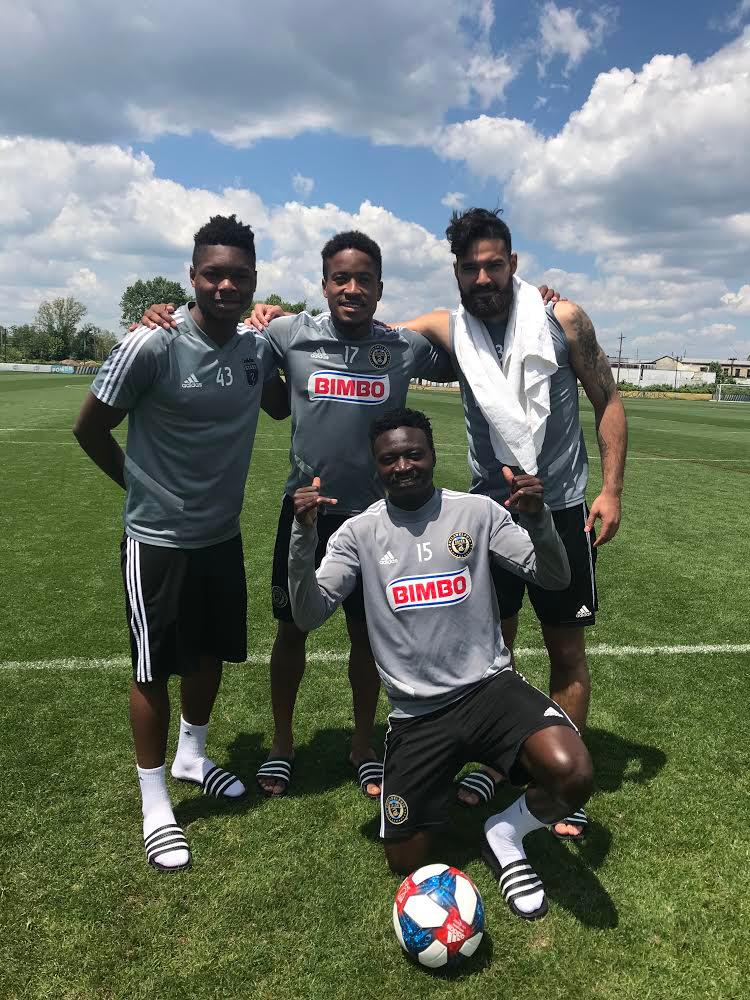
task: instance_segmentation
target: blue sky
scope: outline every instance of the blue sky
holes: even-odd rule
[[[332,0],[228,0],[215,10],[184,0],[178,20],[165,0],[106,10],[94,0],[72,0],[63,7],[11,0],[0,55],[6,68],[0,89],[0,324],[28,321],[42,299],[71,293],[87,304],[91,320],[116,329],[120,294],[131,280],[160,273],[185,281],[192,232],[212,213],[234,211],[257,230],[260,293],[275,291],[319,305],[319,248],[334,231],[356,226],[383,245],[386,288],[380,316],[395,321],[456,300],[444,230],[452,206],[503,206],[525,278],[552,283],[590,312],[605,348],[613,349],[622,330],[627,352],[645,359],[667,353],[712,357],[750,355],[750,171],[746,160],[750,141],[750,0],[681,6],[653,1],[512,4],[503,0],[354,0],[344,7]]]

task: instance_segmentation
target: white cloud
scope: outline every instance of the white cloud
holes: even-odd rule
[[[735,31],[739,29],[750,14],[750,0],[740,0],[732,11],[727,15],[723,17],[713,17],[710,22],[710,26],[718,30],[729,31]]]
[[[750,315],[750,284],[745,284],[735,293],[730,292],[722,296],[721,301],[728,308],[739,313]]]
[[[311,304],[322,306],[320,248],[338,230],[362,229],[378,242],[383,249],[385,294],[378,313],[383,319],[409,318],[437,305],[453,305],[455,284],[447,244],[427,230],[365,200],[356,212],[348,212],[332,204],[309,206],[294,201],[281,205],[265,205],[254,192],[230,187],[218,193],[185,186],[157,177],[150,158],[111,146],[82,146],[50,140],[0,139],[0,323],[5,326],[31,320],[41,300],[71,293],[87,305],[91,322],[117,330],[119,322],[118,304],[124,288],[135,280],[160,274],[186,284],[194,231],[211,215],[233,213],[253,226],[258,244],[259,294],[266,295],[273,291],[295,300],[306,296]]]
[[[548,65],[556,56],[563,56],[566,60],[563,72],[566,76],[577,66],[588,52],[600,46],[606,34],[613,29],[617,14],[616,8],[603,7],[591,15],[589,28],[579,23],[580,10],[569,7],[559,7],[553,2],[547,2],[541,10],[539,20],[540,46],[538,64],[539,76],[544,76]]]
[[[185,135],[201,130],[240,147],[265,137],[291,137],[304,131],[332,129],[349,136],[368,136],[378,142],[413,142],[415,135],[439,125],[450,108],[467,107],[476,99],[483,108],[500,97],[516,70],[488,42],[495,10],[489,0],[383,0],[351,0],[344,16],[335,0],[301,3],[297,0],[226,0],[210,29],[205,28],[206,7],[197,0],[182,0],[177,17],[169,0],[153,0],[146,6],[101,4],[98,0],[69,0],[64,4],[31,4],[6,0],[0,42],[0,133],[52,137],[92,143],[146,139],[167,133]]]
[[[306,177],[298,172],[292,176],[292,184],[293,188],[301,197],[306,198],[312,193],[315,183],[313,178]]]
[[[565,277],[564,292],[601,316],[617,312],[629,313],[631,323],[663,324],[667,320],[685,324],[725,322],[728,313],[750,314],[750,286],[745,285],[750,247],[750,179],[746,156],[750,143],[750,29],[700,64],[684,56],[656,56],[638,72],[617,68],[598,76],[584,105],[571,116],[558,135],[547,138],[524,121],[484,115],[439,130],[433,146],[442,157],[466,162],[478,176],[503,182],[506,218],[512,229],[551,243],[564,259],[568,251],[595,254],[598,276]],[[749,337],[746,325],[740,335]]]
[[[548,98],[539,94],[535,100],[535,101],[533,106],[535,110],[542,108],[548,103]]]
[[[441,204],[453,210],[459,210],[464,207],[465,199],[465,195],[461,192],[447,192],[445,196],[441,200]]]

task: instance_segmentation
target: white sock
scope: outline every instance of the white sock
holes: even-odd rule
[[[174,762],[171,769],[172,776],[178,779],[191,781],[200,784],[209,772],[217,766],[205,753],[208,724],[200,725],[191,724],[181,717],[178,745]],[[242,782],[237,778],[221,791],[223,797],[238,798],[245,794],[246,790]]]
[[[485,832],[489,845],[501,866],[526,858],[522,842],[526,834],[546,826],[528,810],[525,793],[502,812],[491,817],[486,821]],[[542,904],[545,893],[541,890],[529,895],[516,898],[514,902],[517,908],[526,913],[535,912]]]
[[[145,839],[156,830],[162,827],[176,824],[166,784],[165,765],[151,769],[137,767],[137,771],[142,799],[143,823],[143,835]],[[165,852],[158,857],[160,867],[175,868],[185,866],[191,858],[189,852],[182,848]]]

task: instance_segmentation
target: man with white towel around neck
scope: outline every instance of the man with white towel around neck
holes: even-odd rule
[[[587,716],[591,685],[586,657],[584,627],[594,624],[597,600],[594,570],[598,547],[610,540],[619,528],[627,436],[625,412],[606,357],[596,339],[594,327],[583,309],[568,300],[546,306],[546,317],[554,355],[547,385],[548,416],[544,422],[544,399],[527,399],[526,412],[537,453],[535,474],[544,482],[545,498],[568,554],[573,579],[565,592],[548,593],[501,570],[494,574],[505,642],[512,651],[525,588],[537,615],[550,659],[550,694],[583,732]],[[493,346],[501,366],[507,348],[506,329],[514,307],[514,277],[517,265],[509,228],[495,211],[473,208],[454,214],[445,233],[455,256],[454,268],[463,307],[472,327],[484,327],[488,336],[481,347]],[[480,407],[456,349],[455,335],[460,311],[438,310],[399,324],[421,333],[456,357],[469,441],[469,463],[472,473],[471,492],[488,495],[503,504],[509,495],[488,421],[486,391]],[[593,406],[602,466],[602,489],[589,508],[585,501],[588,461],[578,415],[578,380]],[[487,769],[468,776],[459,786],[459,800],[470,806],[490,799],[500,773]],[[583,840],[587,823],[583,810],[554,826],[553,831],[560,839]],[[532,379],[537,379],[549,358],[532,358]],[[488,366],[480,351],[474,359],[474,373]],[[517,453],[528,454],[529,440],[515,442]],[[594,535],[594,521],[602,521],[598,538]],[[515,364],[510,360],[509,382]]]

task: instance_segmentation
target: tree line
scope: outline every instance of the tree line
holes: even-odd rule
[[[32,323],[0,327],[0,361],[14,363],[52,363],[69,360],[100,363],[107,357],[119,338],[114,332],[84,321],[88,311],[85,305],[73,297],[59,297],[41,303]],[[180,283],[159,276],[147,280],[138,280],[126,288],[120,301],[121,325],[126,331],[132,323],[138,322],[148,306],[160,302],[171,302],[178,306],[189,302],[189,294]],[[298,313],[307,309],[305,300],[291,303],[272,293],[262,301],[281,306],[287,312]],[[311,314],[317,314],[321,310],[310,309]]]

